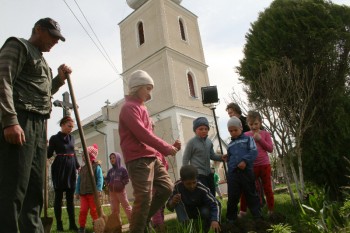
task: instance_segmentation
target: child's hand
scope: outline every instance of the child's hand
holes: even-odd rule
[[[176,140],[173,145],[173,146],[179,150],[181,150],[181,144],[180,140]]]
[[[75,194],[76,199],[79,200],[80,199],[80,195],[79,194]]]
[[[172,206],[176,206],[181,200],[181,194],[178,194],[174,195],[171,202],[172,202]]]
[[[175,156],[178,151],[178,149],[176,147],[172,146],[172,150],[170,151],[170,155]]]
[[[262,138],[261,137],[259,132],[255,132],[253,136],[253,138],[257,141],[258,141]]]
[[[227,162],[228,158],[228,155],[226,154],[221,157],[223,161]]]
[[[246,164],[245,161],[241,161],[238,165],[237,167],[242,170],[244,170],[246,168]]]
[[[216,221],[212,221],[211,224],[211,229],[215,230],[213,231],[216,232],[220,232],[221,230],[219,223]]]

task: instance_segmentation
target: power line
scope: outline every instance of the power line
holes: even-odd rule
[[[119,80],[113,80],[113,81],[106,84],[100,88],[88,94],[87,94],[84,96],[78,99],[78,100],[82,100],[88,97],[89,97],[94,94],[109,86],[110,85],[115,82]]]
[[[97,40],[100,46],[100,47],[98,45],[84,26],[72,9],[65,0],[64,1],[66,5],[73,15],[78,22],[92,41],[96,47],[108,63],[117,74],[119,78],[123,80],[124,83],[124,80],[122,76],[121,76],[117,68],[108,54],[106,50],[93,29],[79,5],[76,0],[74,0],[75,3],[79,9],[85,20],[86,21]],[[78,100],[82,100],[93,95],[98,92],[107,87],[113,83],[118,80],[112,80],[114,81],[108,83],[94,91],[78,99]],[[103,51],[99,48],[101,47]]]
[[[103,52],[96,43],[84,26],[73,11],[66,1],[67,0],[63,0],[66,5],[76,19],[84,30],[89,37],[92,41],[96,47],[100,52],[112,68],[118,75],[120,79],[120,75],[118,71],[113,63]]]
[[[109,62],[117,72],[119,74],[118,70],[110,57],[107,52],[103,45],[96,34],[88,20],[80,7],[77,1],[75,0],[74,1],[75,3],[83,16],[85,20],[89,26],[91,30],[96,38],[99,44],[102,48],[105,54],[108,59]]]

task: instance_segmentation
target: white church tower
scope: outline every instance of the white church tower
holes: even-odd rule
[[[153,92],[153,98],[146,104],[150,115],[156,124],[155,133],[160,137],[170,143],[177,139],[181,140],[184,149],[188,140],[194,136],[192,125],[193,120],[200,116],[207,117],[211,125],[210,134],[211,139],[216,131],[214,121],[211,110],[202,105],[201,87],[209,86],[208,74],[196,15],[180,5],[181,0],[127,0],[127,4],[135,10],[119,23],[121,43],[124,86],[124,93],[128,93],[127,84],[128,78],[133,71],[140,69],[147,71],[154,80],[155,86]],[[182,150],[173,158],[169,158],[169,174],[179,179],[178,171],[182,163]]]

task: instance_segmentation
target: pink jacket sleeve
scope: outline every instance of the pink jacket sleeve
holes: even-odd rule
[[[169,155],[172,149],[172,145],[169,144],[160,138],[155,135],[154,134],[151,129],[150,120],[148,115],[146,111],[141,108],[132,107],[124,108],[123,115],[123,119],[126,126],[138,140],[142,143],[146,144],[146,145],[155,149],[164,155]]]

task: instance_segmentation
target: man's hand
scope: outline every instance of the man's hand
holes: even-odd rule
[[[210,226],[212,230],[213,228],[214,232],[220,232],[221,230],[219,223],[216,221],[212,221],[211,224],[211,226]]]
[[[68,66],[64,64],[63,64],[59,66],[58,69],[58,74],[62,81],[65,81],[67,77],[67,74],[71,74],[72,72],[72,71],[71,67]]]
[[[6,127],[4,130],[4,136],[7,143],[20,145],[22,146],[25,142],[25,135],[23,130],[20,125],[13,125]]]
[[[228,160],[228,156],[229,155],[225,154],[221,157],[224,162],[227,162]]]

